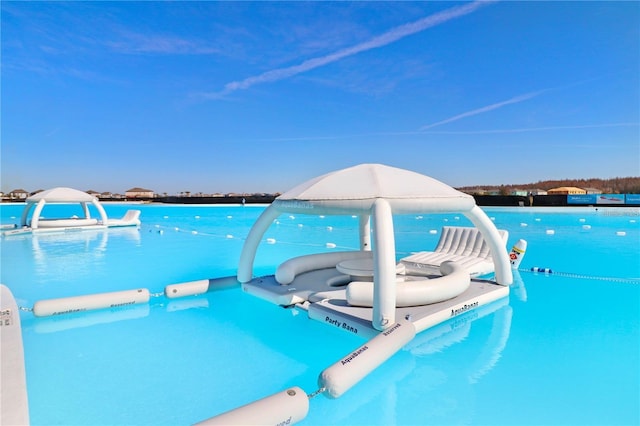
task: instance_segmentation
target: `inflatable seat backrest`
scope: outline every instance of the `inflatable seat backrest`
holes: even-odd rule
[[[442,231],[440,239],[434,251],[443,253],[452,254],[469,257],[490,258],[490,250],[480,231],[474,227],[463,227],[445,226]],[[497,230],[502,238],[505,246],[508,238],[508,231],[504,230]]]

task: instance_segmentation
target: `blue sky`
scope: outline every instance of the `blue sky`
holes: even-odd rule
[[[454,186],[525,183],[548,179],[640,176],[640,3],[634,2],[23,2],[2,2],[1,185],[3,192],[18,188],[30,191],[58,186],[118,192],[137,186],[160,192],[282,192],[314,176],[360,163],[381,163],[417,171]]]

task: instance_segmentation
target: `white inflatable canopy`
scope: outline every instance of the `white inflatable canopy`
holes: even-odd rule
[[[369,213],[376,199],[384,199],[389,203],[394,214],[438,212],[446,212],[450,211],[461,212],[471,210],[475,204],[473,197],[463,193],[433,178],[410,171],[378,164],[364,164],[332,172],[310,180],[282,194],[273,203],[279,211],[315,214],[342,214]]]
[[[430,177],[406,170],[379,164],[362,164],[332,172],[305,182],[280,195],[261,215],[249,233],[241,254],[238,270],[238,281],[249,282],[253,276],[253,264],[258,246],[264,234],[276,218],[282,213],[296,213],[326,215],[359,214],[361,222],[360,231],[361,250],[371,250],[369,220],[372,218],[374,267],[374,305],[373,310],[374,326],[382,331],[395,322],[395,245],[392,216],[396,214],[461,213],[471,220],[480,231],[490,248],[495,264],[496,281],[500,284],[511,285],[512,275],[506,249],[494,224],[476,204],[474,198]]]
[[[31,228],[37,229],[42,210],[47,203],[64,204],[71,204],[80,203],[83,209],[86,219],[90,219],[90,213],[88,207],[88,203],[94,205],[98,211],[101,217],[102,223],[106,225],[108,221],[105,210],[96,198],[85,192],[67,187],[58,187],[40,192],[31,196],[26,199],[26,205],[23,211],[21,219],[21,226],[27,226],[28,214],[35,205],[35,209],[31,221]]]

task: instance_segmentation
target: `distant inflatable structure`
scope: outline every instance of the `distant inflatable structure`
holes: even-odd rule
[[[3,232],[3,236],[17,235],[28,233],[56,232],[72,230],[105,229],[109,227],[140,226],[140,210],[130,210],[120,219],[109,219],[103,207],[97,198],[83,191],[65,187],[57,187],[32,195],[26,199],[26,205],[22,213],[19,227],[14,225],[13,229]],[[46,218],[41,215],[47,204],[81,204],[84,217],[52,218]],[[93,206],[98,211],[99,219],[91,217],[89,206]]]

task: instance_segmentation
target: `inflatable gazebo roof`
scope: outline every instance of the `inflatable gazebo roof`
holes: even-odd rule
[[[430,177],[411,171],[378,164],[362,164],[356,166],[332,172],[307,181],[280,195],[273,204],[276,208],[284,212],[294,212],[328,214],[350,214],[369,211],[377,199],[385,199],[394,214],[439,212],[451,211],[460,212],[471,210],[475,205],[474,198]]]

